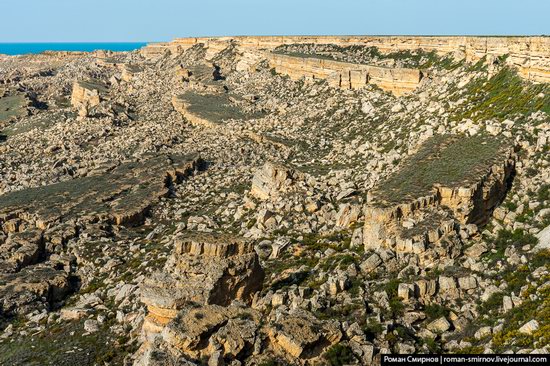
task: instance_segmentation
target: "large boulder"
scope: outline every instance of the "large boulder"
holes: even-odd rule
[[[549,225],[538,233],[536,236],[538,240],[539,241],[537,245],[535,246],[534,251],[546,250],[550,250],[550,225]]]
[[[251,195],[263,200],[266,200],[288,190],[291,186],[293,182],[298,176],[297,172],[282,165],[270,162],[266,162],[263,167],[256,171],[252,181],[252,185],[250,193]]]
[[[73,88],[71,98],[71,103],[73,107],[79,107],[83,105],[87,107],[93,107],[99,104],[101,100],[100,97],[100,91],[105,91],[105,87],[97,83],[87,82],[81,81],[77,81],[73,83]]]
[[[182,235],[175,239],[174,250],[163,269],[145,280],[141,290],[142,300],[147,306],[149,312],[145,326],[159,330],[177,315],[179,310],[188,304],[208,305],[212,304],[226,306],[234,300],[239,300],[245,303],[251,303],[255,293],[262,289],[264,273],[252,243],[242,238],[225,234],[211,234],[197,233],[190,235]]]
[[[88,115],[89,109],[96,106],[100,104],[102,98],[101,96],[106,94],[107,88],[102,84],[98,82],[84,81],[75,81],[73,84],[73,88],[71,98],[71,105],[79,111],[79,115],[83,117]]]
[[[339,326],[337,321],[321,321],[311,314],[302,310],[296,310],[283,317],[277,322],[268,326],[267,332],[275,352],[289,360],[295,362],[299,360],[303,363],[307,360],[315,357],[322,353],[322,351],[331,345],[339,342],[342,336]]]

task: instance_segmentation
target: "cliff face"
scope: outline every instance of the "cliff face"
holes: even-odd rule
[[[171,365],[323,365],[336,362],[352,365],[379,365],[382,353],[549,353],[550,252],[538,249],[550,247],[550,84],[525,81],[510,64],[526,51],[533,61],[534,48],[503,49],[507,44],[487,44],[478,52],[469,45],[436,43],[437,37],[427,39],[445,55],[439,57],[435,51],[393,52],[420,44],[386,37],[385,54],[375,47],[296,43],[271,49],[279,43],[252,38],[214,40],[206,45],[189,39],[184,52],[165,52],[149,60],[133,52],[85,54],[81,56],[35,55],[0,58],[0,350],[0,365],[43,364],[166,366]],[[396,68],[419,69],[424,75],[418,88],[399,99],[380,87],[399,93],[419,82],[419,71]],[[536,322],[540,328],[529,335],[521,333]],[[465,61],[488,53],[477,63]]]
[[[450,138],[440,140],[435,148],[430,141],[417,152],[417,157],[409,158],[409,174],[399,175],[381,183],[369,193],[369,203],[364,207],[365,224],[363,234],[363,239],[366,250],[388,247],[400,252],[422,254],[429,245],[433,245],[457,236],[461,230],[472,233],[487,222],[493,210],[504,196],[508,188],[507,184],[514,170],[516,157],[513,149],[505,143],[498,143],[484,151],[473,145],[487,145],[485,138],[472,138],[460,140]],[[439,167],[435,164],[430,165],[431,156],[438,156],[440,161],[448,160],[446,151],[455,150],[452,155],[460,156],[454,152],[466,152],[460,145],[465,146],[469,143],[473,144],[467,148],[478,155],[468,161],[469,169],[463,174],[457,174],[444,182],[438,180],[445,176],[444,170],[459,172],[461,168],[451,161]],[[418,188],[424,185],[422,179],[426,177],[422,170],[441,178],[427,183],[424,190]],[[392,190],[392,180],[399,180],[399,189],[406,187],[407,193]],[[402,171],[408,170],[406,164]],[[425,156],[425,160],[418,157]]]
[[[307,79],[327,79],[331,86],[347,89],[359,89],[370,83],[375,84],[384,90],[391,91],[396,95],[400,95],[413,90],[417,87],[422,78],[422,73],[417,69],[394,68],[349,63],[311,57],[298,57],[272,53],[268,53],[267,56],[271,67],[275,68],[277,72],[288,75],[293,79],[297,79],[304,77]]]
[[[376,47],[383,53],[398,51],[415,50],[435,51],[439,54],[456,53],[462,54],[469,61],[477,61],[485,56],[492,57],[508,55],[507,63],[518,67],[520,75],[525,78],[537,82],[550,82],[550,37],[442,37],[434,36],[430,37],[416,36],[265,36],[263,37],[230,37],[208,38],[180,38],[168,43],[157,43],[149,45],[141,51],[146,56],[153,56],[168,50],[173,51],[184,50],[201,43],[212,49],[219,49],[231,42],[245,49],[260,49],[271,50],[281,45],[298,43],[331,44],[342,46],[361,45],[371,47]]]

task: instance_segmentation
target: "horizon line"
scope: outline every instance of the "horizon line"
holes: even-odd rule
[[[545,34],[540,34],[239,34],[217,35],[199,35],[177,36],[167,40],[129,41],[122,41],[118,40],[114,41],[109,40],[87,41],[77,41],[73,40],[67,41],[61,40],[49,41],[45,40],[35,41],[4,41],[0,40],[0,44],[16,44],[49,43],[56,44],[109,43],[152,43],[169,42],[176,39],[193,38],[211,38],[234,37],[325,37],[329,36],[338,37],[550,37],[550,34]]]

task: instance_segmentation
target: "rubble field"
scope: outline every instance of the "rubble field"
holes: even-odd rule
[[[550,353],[550,86],[547,74],[550,51],[548,37],[519,38],[431,37],[228,37],[180,39],[131,52],[51,53],[0,58],[0,365],[125,365],[148,366],[190,365],[377,365],[385,353]]]

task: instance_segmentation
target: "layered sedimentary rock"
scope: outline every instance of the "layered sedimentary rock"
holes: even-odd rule
[[[165,349],[170,353],[172,358],[176,355],[182,356],[187,359],[194,360],[207,359],[216,357],[234,359],[239,355],[252,352],[255,344],[262,341],[256,325],[260,320],[260,314],[252,309],[242,306],[233,306],[225,307],[217,305],[206,305],[200,308],[188,306],[182,309],[174,320],[168,324],[162,333],[162,338],[157,342],[156,349]],[[146,354],[142,364],[149,365]]]
[[[73,107],[78,108],[83,107],[90,108],[99,105],[100,101],[100,92],[105,91],[105,86],[101,85],[97,83],[81,81],[77,81],[73,83],[73,88],[71,98],[71,103]]]
[[[252,180],[252,184],[250,194],[258,198],[264,200],[278,195],[289,189],[292,184],[300,175],[299,173],[280,164],[269,162],[267,162],[263,167],[257,170]]]
[[[23,314],[33,310],[49,309],[66,296],[71,291],[70,278],[68,271],[58,270],[47,264],[39,264],[39,265],[28,267],[17,273],[0,274],[0,315],[5,316],[10,316],[17,313]]]
[[[427,51],[434,51],[439,54],[460,53],[469,61],[476,61],[486,56],[498,56],[509,55],[506,62],[517,67],[521,76],[529,80],[537,82],[550,82],[550,37],[443,37],[435,36],[431,37],[421,36],[283,36],[245,37],[228,37],[180,38],[168,43],[162,43],[150,44],[142,50],[143,54],[150,57],[160,54],[167,50],[176,52],[187,49],[197,44],[203,44],[214,49],[223,49],[223,45],[231,43],[246,49],[257,49],[272,50],[280,45],[301,43],[316,44],[332,44],[342,46],[360,45],[370,47],[376,47],[382,52],[408,51],[421,49]]]
[[[123,164],[107,172],[36,188],[13,192],[0,196],[0,307],[0,315],[10,315],[14,312],[22,312],[29,308],[51,307],[69,291],[73,257],[58,255],[67,241],[78,236],[78,232],[87,225],[102,222],[111,225],[134,225],[142,222],[151,205],[168,194],[172,183],[179,181],[193,172],[200,164],[200,159],[196,156],[161,156],[143,161]]]
[[[148,312],[142,330],[145,342],[138,354],[136,365],[155,365],[158,359],[166,361],[175,359],[195,362],[202,359],[231,361],[265,347],[266,351],[300,364],[318,356],[329,346],[337,342],[342,336],[337,323],[318,320],[307,311],[297,310],[265,324],[259,311],[245,306],[252,304],[253,296],[261,289],[264,275],[252,242],[231,235],[194,233],[176,237],[174,251],[162,271],[156,273],[144,281],[141,291],[141,299],[147,306]],[[270,346],[264,345],[266,338],[270,339]]]
[[[190,91],[183,94],[173,96],[171,101],[174,109],[178,112],[191,124],[196,127],[205,128],[214,132],[226,135],[228,131],[225,124],[232,120],[246,121],[256,118],[260,118],[265,114],[260,111],[256,111],[249,101],[239,100],[233,96],[224,92],[214,91],[214,93],[208,93],[202,94]],[[262,134],[256,132],[244,130],[245,131],[230,131],[233,137],[238,137],[249,139],[259,144],[269,144],[280,150],[284,150],[288,151],[288,147],[282,143]],[[190,76],[194,74],[185,73]],[[182,75],[178,73],[178,78]]]
[[[373,85],[355,90],[375,72],[336,71],[313,63],[323,81],[304,82],[301,70],[288,69],[302,78],[298,83],[276,73],[268,63],[269,50],[239,45],[237,41],[193,46],[186,51],[148,60],[135,52],[83,54],[58,63],[62,56],[0,57],[0,98],[23,95],[31,101],[26,115],[11,116],[0,129],[0,207],[10,208],[0,224],[0,345],[0,364],[127,364],[133,360],[148,365],[273,365],[376,364],[384,352],[429,353],[435,349],[450,353],[474,349],[496,352],[545,352],[544,316],[547,252],[533,252],[548,243],[548,228],[550,167],[548,161],[550,86],[521,80],[505,60],[492,55],[476,65],[464,61],[465,51],[439,57],[435,52],[381,52],[376,48],[305,44],[276,47],[275,53],[356,63],[420,68],[426,77],[406,98],[397,98]],[[89,80],[110,86],[87,115],[77,119],[70,101],[73,80]],[[185,161],[166,155],[195,150],[208,158],[207,170],[172,185],[185,176]],[[364,216],[362,210],[367,202],[367,221],[372,225],[379,209],[381,236],[363,251]],[[252,239],[265,273],[261,290],[252,295],[254,254],[242,238]],[[541,324],[525,344],[513,335],[533,318]],[[206,239],[216,235],[196,233],[233,233],[229,240]],[[520,151],[514,168],[514,154],[506,155],[514,144]],[[142,354],[128,355],[145,340]],[[171,105],[174,94],[178,97],[175,112]],[[208,122],[199,127],[193,116]],[[30,335],[35,352],[28,353]]]
[[[451,137],[439,138],[437,142],[429,141],[412,156],[398,175],[392,176],[369,193],[368,202],[364,209],[365,223],[363,234],[364,245],[367,250],[388,247],[404,252],[422,253],[428,243],[437,243],[448,234],[455,233],[457,227],[469,225],[484,225],[495,208],[507,191],[509,180],[514,171],[515,159],[514,149],[503,143],[497,143],[481,151],[464,165],[462,160],[457,165],[452,159],[466,158],[454,155],[467,151],[473,154],[477,144],[488,144],[487,139],[482,137],[462,140]],[[431,156],[438,156],[437,161]],[[391,189],[398,186],[398,190]]]
[[[422,74],[420,70],[401,68],[391,68],[376,66],[349,63],[331,60],[312,57],[300,57],[273,53],[267,55],[271,67],[275,68],[277,72],[288,75],[293,79],[298,79],[304,77],[307,79],[326,79],[331,86],[349,89],[358,89],[363,87],[370,83],[377,85],[384,90],[389,91],[397,95],[402,95],[415,89],[422,79]]]
[[[336,321],[319,321],[311,313],[299,309],[281,314],[280,319],[271,319],[266,322],[259,311],[246,307],[241,304],[234,304],[227,307],[216,305],[205,305],[201,307],[185,306],[172,321],[167,324],[160,336],[152,341],[151,345],[143,350],[135,365],[140,366],[166,365],[177,360],[177,365],[194,364],[201,364],[201,360],[208,360],[209,364],[228,364],[245,356],[251,357],[257,365],[273,357],[285,360],[290,364],[301,365],[317,364],[323,351],[341,340],[342,334]]]
[[[45,186],[9,193],[0,197],[0,224],[4,224],[14,219],[25,227],[36,227],[43,229],[66,220],[87,216],[109,220],[117,225],[134,224],[142,220],[149,206],[159,198],[165,196],[169,191],[169,185],[173,182],[180,180],[198,167],[201,161],[198,156],[160,156],[138,162],[132,162],[121,165],[107,172]]]
[[[189,106],[185,99],[179,96],[174,96],[172,99],[172,105],[177,112],[178,112],[193,125],[198,127],[215,128],[218,126],[215,123],[208,120],[200,117],[189,110]]]
[[[225,122],[233,119],[244,120],[261,117],[262,113],[247,110],[241,105],[249,103],[227,93],[205,93],[203,94],[189,91],[185,93],[172,98],[172,104],[175,110],[182,114],[190,123],[196,126],[204,127],[215,129],[222,126]],[[250,110],[252,106],[248,106]]]
[[[231,318],[239,318],[244,312],[250,316],[251,310],[241,307],[230,306],[235,299],[243,304],[252,303],[253,295],[262,288],[264,273],[253,247],[253,243],[242,238],[226,234],[206,234],[196,233],[179,236],[174,241],[174,250],[163,270],[154,274],[143,282],[141,293],[142,302],[147,305],[148,313],[143,326],[143,334],[148,341],[144,345],[141,363],[150,364],[147,360],[151,351],[156,347],[152,343],[157,335],[162,333],[162,340],[191,358],[200,358],[206,353],[211,354],[212,350],[204,350],[203,333],[211,333],[211,329],[217,329]],[[234,334],[243,334],[237,330]]]
[[[135,76],[141,72],[142,72],[142,68],[136,65],[123,65],[122,70],[121,79],[128,82],[132,80]]]
[[[315,358],[325,349],[329,346],[338,342],[342,335],[337,323],[320,321],[311,314],[306,311],[297,311],[289,314],[267,327],[266,331],[271,342],[275,352],[290,361],[291,360],[300,364],[307,364],[308,360]]]
[[[144,328],[152,329],[161,327],[169,322],[185,304],[214,304],[226,306],[236,299],[248,303],[252,301],[253,294],[261,289],[264,275],[252,243],[241,238],[228,235],[216,234],[197,234],[176,238],[174,252],[166,264],[163,271],[156,273],[145,281],[142,290],[142,301],[147,305],[149,313]]]

